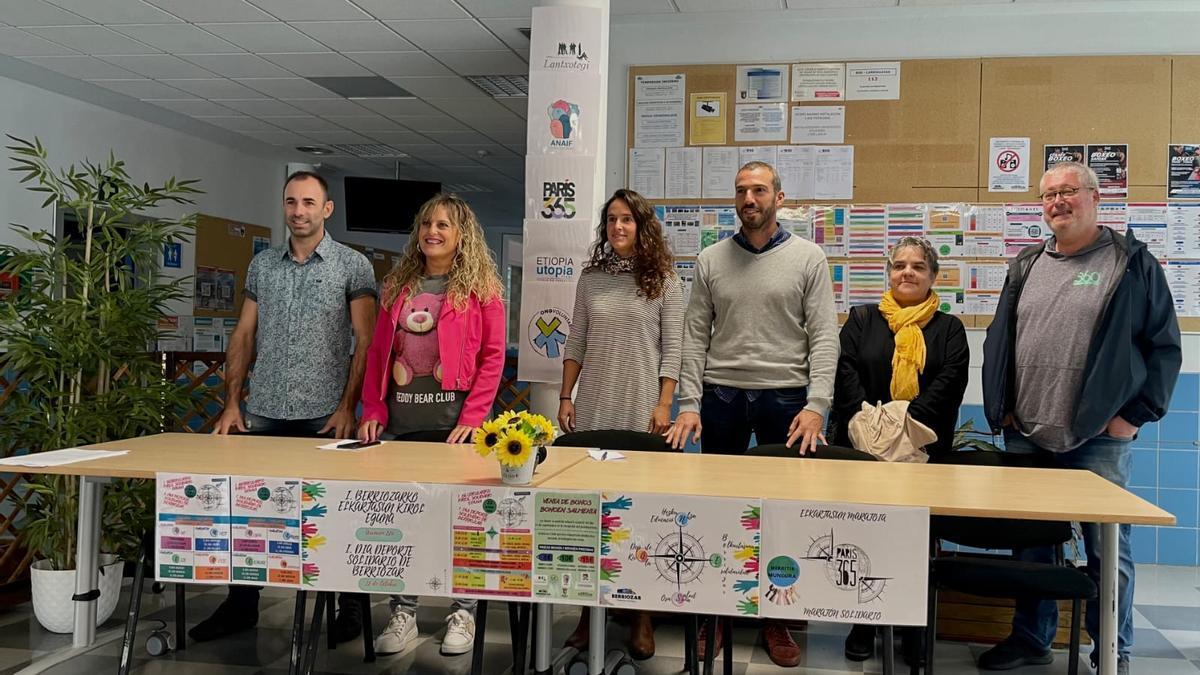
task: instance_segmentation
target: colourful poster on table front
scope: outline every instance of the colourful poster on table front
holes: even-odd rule
[[[569,604],[597,604],[599,584],[600,512],[600,496],[595,493],[551,492],[538,491],[534,500],[534,529],[533,598]]]
[[[156,477],[156,579],[168,581],[186,580],[193,583],[227,583],[230,579],[230,507],[229,476],[198,474],[158,473]]]
[[[238,584],[295,587],[300,586],[301,554],[301,480],[297,478],[282,478],[243,476],[232,476],[231,481],[231,583]]]
[[[533,494],[531,490],[487,487],[454,487],[451,497],[453,516],[451,537],[452,555],[451,592],[456,596],[472,596],[482,598],[530,598],[531,592],[533,545]]]

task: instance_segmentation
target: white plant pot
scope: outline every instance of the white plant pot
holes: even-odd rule
[[[72,633],[74,626],[74,615],[76,603],[70,599],[75,593],[75,570],[49,570],[49,560],[38,560],[31,565],[31,587],[34,612],[40,624],[47,630],[57,633]],[[121,588],[123,564],[114,554],[100,554],[101,571],[98,584],[100,595],[97,601],[96,626],[100,625],[112,616],[118,602]]]

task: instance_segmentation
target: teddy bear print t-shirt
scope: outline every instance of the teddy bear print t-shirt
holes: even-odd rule
[[[466,392],[443,390],[441,384],[442,373],[438,345],[438,321],[445,298],[447,275],[421,278],[418,293],[404,300],[393,339],[393,351],[388,394],[389,418],[387,432],[400,435],[421,431],[448,430],[455,428],[465,400]]]

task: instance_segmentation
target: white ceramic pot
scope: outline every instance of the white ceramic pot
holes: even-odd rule
[[[31,587],[34,612],[40,624],[47,630],[57,633],[72,633],[74,626],[75,602],[70,599],[75,593],[75,570],[58,570],[48,569],[50,561],[40,560],[31,565]],[[100,625],[112,616],[117,604],[121,589],[123,563],[114,554],[100,554],[101,571],[98,586],[101,594],[97,601],[96,625]]]
[[[517,467],[509,467],[500,463],[502,483],[510,485],[527,485],[531,483],[537,466],[547,457],[547,449],[543,446],[534,447],[533,453],[525,463]]]

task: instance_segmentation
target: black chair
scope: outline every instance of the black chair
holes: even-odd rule
[[[1084,571],[1066,562],[1062,545],[1073,538],[1071,522],[1061,522],[943,516],[933,516],[931,520],[931,558],[926,635],[926,675],[933,674],[933,650],[936,627],[938,589],[944,588],[974,595],[994,598],[1072,600],[1072,612],[1070,632],[1069,675],[1076,675],[1078,668],[1082,601],[1097,601],[1098,584]],[[938,463],[959,465],[1027,468],[1035,466],[1032,456],[990,451],[966,451],[946,454]],[[1051,545],[1056,551],[1054,563],[1027,562],[1014,557],[1011,550]],[[1010,555],[940,555],[941,540],[973,548],[1009,550]]]

